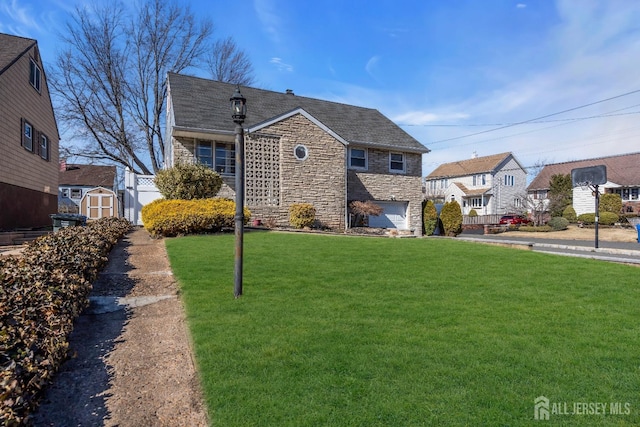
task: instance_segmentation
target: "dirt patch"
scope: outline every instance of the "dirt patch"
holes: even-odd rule
[[[502,236],[524,237],[531,238],[579,240],[593,240],[595,235],[595,228],[582,228],[575,226],[569,226],[568,230],[548,232],[533,232],[511,231],[499,234]],[[618,242],[637,242],[638,235],[636,230],[631,228],[611,227],[599,227],[598,234],[599,240],[603,241]]]
[[[37,426],[207,426],[208,424],[196,371],[182,304],[178,296],[178,288],[170,270],[163,241],[151,239],[145,229],[136,229],[122,240],[111,252],[108,265],[94,284],[90,307],[77,320],[70,341],[70,347],[73,357],[63,365],[33,418],[33,424]]]

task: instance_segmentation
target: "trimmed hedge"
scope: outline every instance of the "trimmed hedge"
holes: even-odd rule
[[[438,216],[437,209],[433,201],[428,200],[424,203],[423,212],[423,222],[424,234],[428,236],[432,236],[437,226]]]
[[[218,193],[223,183],[223,181],[219,174],[204,164],[178,164],[171,168],[157,172],[154,181],[159,191],[165,199],[180,199],[185,200],[211,198],[215,197]]]
[[[568,229],[569,221],[567,218],[561,217],[554,217],[549,220],[548,225],[555,231],[560,231]]]
[[[456,236],[462,232],[462,227],[463,217],[462,212],[460,206],[458,202],[453,200],[444,204],[441,211],[440,216],[445,233],[448,236]]]
[[[315,216],[316,212],[315,208],[312,204],[306,203],[297,203],[291,205],[289,209],[289,221],[292,227],[300,229],[307,227],[312,227],[315,222]]]
[[[604,225],[612,225],[619,221],[619,217],[617,214],[609,212],[600,212],[599,219],[599,224]],[[586,213],[578,216],[577,220],[587,225],[595,224],[595,213]]]
[[[85,227],[69,227],[39,238],[28,245],[20,256],[0,258],[0,365],[0,419],[4,425],[22,425],[28,422],[28,414],[37,406],[40,395],[67,356],[69,334],[73,328],[73,321],[88,305],[88,298],[93,282],[108,260],[108,255],[113,245],[132,228],[126,219],[106,218],[90,223]]]
[[[151,235],[169,237],[181,235],[220,231],[224,228],[233,228],[235,224],[235,202],[229,199],[221,198],[213,198],[211,199],[175,200],[158,199],[144,206],[141,211],[141,215],[144,227]],[[251,214],[245,206],[244,211],[244,223],[248,224]]]

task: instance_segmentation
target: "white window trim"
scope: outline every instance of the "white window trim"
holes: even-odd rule
[[[45,160],[49,160],[49,140],[47,136],[43,134],[40,134],[40,142],[39,140],[40,148],[40,157]]]
[[[40,93],[41,91],[41,84],[42,72],[38,64],[31,57],[30,62],[30,73],[29,80],[31,85]],[[35,81],[32,80],[32,76],[31,71],[33,68],[35,71],[33,76]]]
[[[350,147],[348,151],[349,157],[349,167],[350,169],[361,170],[368,170],[368,149],[364,148],[356,147]],[[354,149],[358,150],[362,150],[364,153],[364,167],[358,166],[353,166],[352,163],[352,150],[355,150]],[[358,159],[360,159],[359,156]]]
[[[28,122],[24,119],[23,130],[23,145],[25,149],[31,152],[35,151],[34,150],[33,144],[34,130],[33,126]],[[27,129],[29,129],[29,135],[27,138]],[[29,142],[29,144],[26,143]]]
[[[397,152],[389,152],[389,172],[392,173],[406,173],[406,157],[405,153]],[[398,161],[393,161],[392,158],[393,155],[400,155],[402,158],[401,162],[402,164],[402,169],[393,169],[392,167],[392,163],[398,163]]]
[[[294,156],[297,160],[302,161],[306,160],[307,159],[309,155],[309,151],[307,147],[305,145],[301,144],[297,144],[294,148]],[[304,156],[300,157],[298,155],[298,149],[303,149],[304,151]]]

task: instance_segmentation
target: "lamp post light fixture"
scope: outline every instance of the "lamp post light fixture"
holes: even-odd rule
[[[234,278],[234,295],[236,299],[242,295],[243,253],[244,217],[244,130],[242,125],[246,116],[246,99],[241,95],[239,85],[230,99],[232,111],[232,116],[233,120],[236,124],[235,131],[235,202],[236,206],[235,215],[235,255]]]

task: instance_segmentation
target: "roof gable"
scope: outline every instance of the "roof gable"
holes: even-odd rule
[[[0,75],[5,71],[37,43],[36,40],[0,33]]]
[[[507,152],[498,154],[459,161],[442,164],[427,176],[426,179],[451,178],[466,176],[482,173],[493,173],[497,171],[501,165],[506,164],[511,157],[515,160],[511,152]]]
[[[281,116],[275,117],[262,123],[257,124],[247,130],[250,132],[256,132],[264,128],[298,114],[302,115],[336,139],[345,145],[348,145],[348,142],[331,130],[318,120],[303,109],[299,108],[283,114]]]
[[[247,100],[248,110],[245,126],[251,129],[258,129],[266,123],[272,123],[295,111],[304,111],[328,131],[336,135],[338,139],[352,144],[390,147],[403,151],[425,153],[430,151],[377,110],[311,98],[297,96],[292,93],[282,93],[242,86],[240,91]],[[175,128],[208,130],[226,134],[233,132],[234,124],[231,118],[229,99],[237,85],[173,73],[168,73],[168,80]]]
[[[640,153],[632,153],[628,154],[559,163],[546,165],[532,181],[528,187],[528,191],[549,189],[552,176],[560,174],[570,174],[572,169],[600,165],[605,165],[607,169],[607,180],[616,184],[626,186],[640,186]]]

